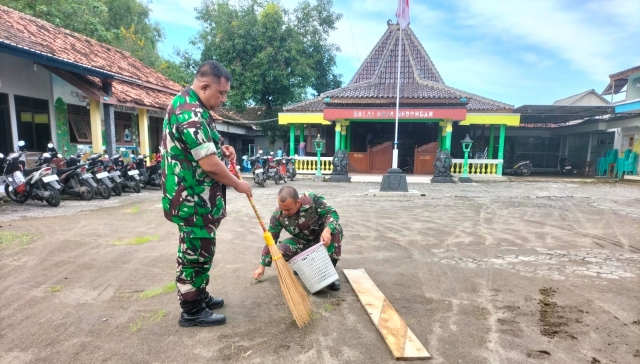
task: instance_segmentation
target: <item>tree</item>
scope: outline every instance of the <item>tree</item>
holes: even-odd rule
[[[277,113],[286,105],[306,98],[310,90],[316,94],[341,86],[340,75],[335,73],[335,54],[340,48],[328,42],[329,33],[334,30],[342,15],[332,10],[333,0],[315,0],[314,5],[307,0],[302,1],[291,13],[277,1],[259,0],[244,0],[231,2],[227,0],[205,0],[197,10],[197,19],[203,24],[198,36],[192,43],[201,45],[200,62],[215,59],[222,63],[233,75],[232,91],[229,95],[228,104],[232,109],[242,111],[249,105],[262,105],[265,109],[265,118],[277,117]],[[288,129],[274,122],[260,124],[272,144],[288,134]]]

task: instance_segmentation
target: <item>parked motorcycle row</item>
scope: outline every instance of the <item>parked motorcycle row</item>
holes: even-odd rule
[[[58,207],[62,195],[70,196],[85,201],[90,200],[97,196],[103,199],[109,199],[112,195],[119,196],[125,191],[129,190],[135,193],[140,193],[142,188],[149,186],[156,187],[161,187],[160,155],[149,167],[146,162],[147,155],[140,155],[131,162],[124,162],[119,154],[111,156],[99,154],[90,155],[84,163],[81,159],[81,154],[71,155],[64,159],[61,154],[53,155],[47,152],[40,154],[35,168],[26,169],[24,161],[20,158],[26,153],[19,149],[24,146],[24,142],[20,140],[18,150],[6,156],[0,153],[0,170],[3,174],[5,181],[4,191],[7,197],[13,201],[20,204],[24,203],[30,199],[45,202],[50,206]]]
[[[243,161],[244,171],[248,171],[251,170],[253,177],[255,186],[266,187],[268,180],[272,180],[277,185],[281,182],[293,181],[297,175],[294,162],[295,162],[295,157],[289,157],[285,155],[281,157],[274,157],[274,153],[272,151],[269,156],[263,155],[263,150],[259,150],[257,155],[249,158],[246,155],[242,157]]]

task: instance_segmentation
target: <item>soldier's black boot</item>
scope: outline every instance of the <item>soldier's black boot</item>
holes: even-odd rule
[[[339,280],[336,280],[327,286],[330,290],[334,291],[338,291],[341,288]],[[337,264],[338,261],[333,259],[331,260],[334,267],[335,268]]]
[[[226,323],[226,318],[224,315],[214,314],[205,307],[200,299],[192,301],[181,301],[180,304],[183,311],[179,320],[179,326],[185,327],[202,326],[200,327],[217,326]]]
[[[210,295],[206,290],[207,289],[200,289],[199,292],[199,296],[203,306],[210,310],[212,310],[220,308],[224,306],[224,300],[221,298],[215,298]]]

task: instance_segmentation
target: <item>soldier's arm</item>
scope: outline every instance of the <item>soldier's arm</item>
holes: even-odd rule
[[[310,193],[314,202],[314,206],[319,215],[324,219],[325,223],[325,228],[330,229],[331,233],[335,233],[337,225],[339,221],[339,216],[336,210],[325,201],[324,197],[313,193]]]
[[[275,210],[270,219],[268,231],[272,236],[275,242],[277,243],[280,236],[281,230],[282,232],[283,227],[278,218],[279,216],[279,210]],[[263,248],[260,265],[267,267],[271,265],[271,256],[269,250],[267,246]]]
[[[193,117],[191,120],[177,125],[177,129],[193,157],[207,174],[216,181],[234,188],[240,186],[240,181],[234,176],[229,171],[218,155],[219,149],[221,148],[217,140],[218,135],[216,131],[211,129],[203,118]]]

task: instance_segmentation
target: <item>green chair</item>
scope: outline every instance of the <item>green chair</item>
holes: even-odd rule
[[[621,163],[620,169],[618,172],[618,179],[623,178],[621,177],[625,174],[637,175],[638,173],[636,163],[637,157],[637,153],[635,152],[630,152],[629,155],[628,159],[623,163]]]
[[[609,151],[604,149],[601,153],[601,157],[597,159],[594,168],[594,175],[597,176],[601,176],[605,159],[608,155]]]
[[[612,149],[607,151],[605,157],[601,159],[600,158],[598,169],[598,175],[601,176],[608,176],[608,169],[610,164],[616,162],[618,153],[617,149]]]
[[[618,176],[618,180],[619,179],[623,172],[623,167],[628,160],[631,153],[631,149],[627,149],[624,153],[623,157],[617,159],[614,169],[614,176]]]
[[[605,171],[604,175],[608,177],[609,170],[609,166],[614,163],[614,171],[613,175],[615,178],[615,163],[617,162],[619,153],[617,149],[612,149],[610,154],[609,157],[606,162]]]

